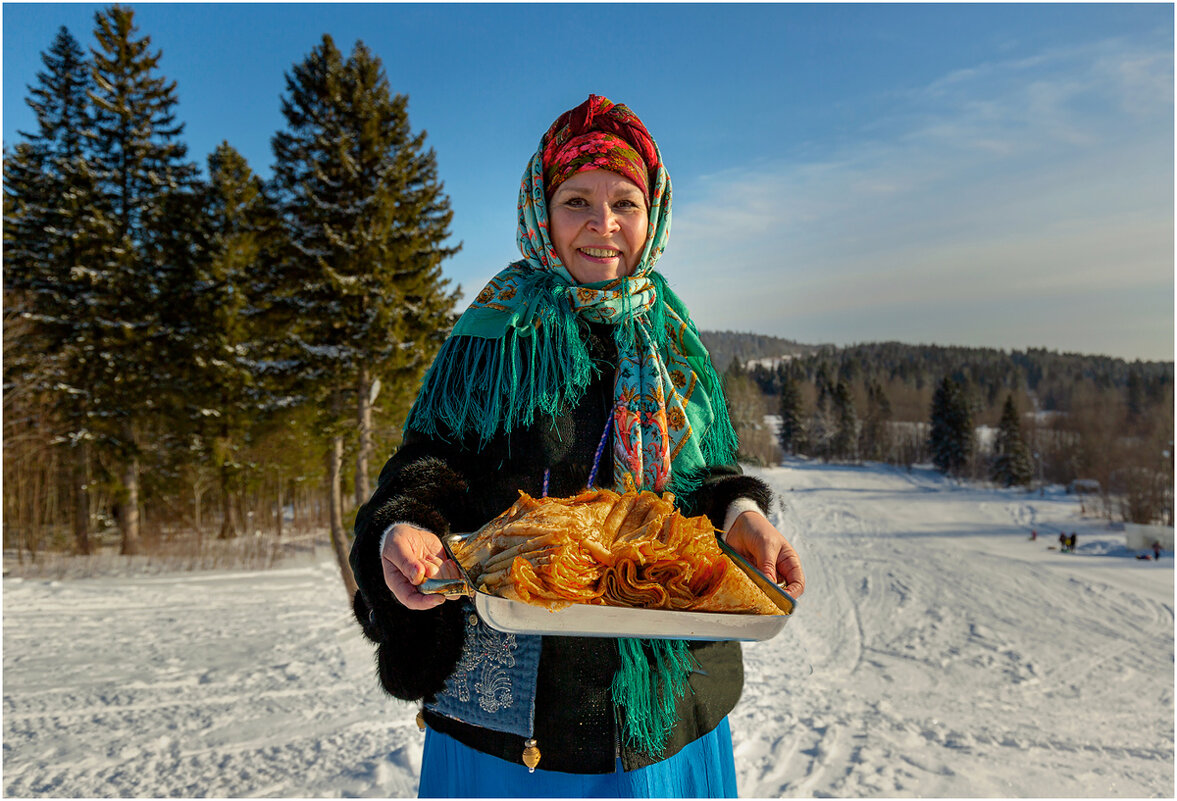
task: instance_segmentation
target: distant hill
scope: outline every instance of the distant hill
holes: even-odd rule
[[[743,365],[747,366],[753,362],[762,363],[766,366],[779,361],[784,357],[798,357],[812,355],[825,346],[804,344],[778,337],[747,332],[717,331],[700,331],[700,337],[711,355],[713,364],[719,372],[725,371],[731,363],[733,358],[738,358]]]
[[[838,372],[908,380],[937,379],[946,374],[984,384],[1024,385],[1035,389],[1044,378],[1090,379],[1103,386],[1126,387],[1133,373],[1146,383],[1173,384],[1174,362],[1130,361],[1113,357],[1054,351],[1038,348],[1008,351],[996,348],[909,344],[890,341],[839,346],[828,344],[812,345],[778,337],[747,332],[701,331],[700,335],[718,371],[726,371],[734,356],[747,369],[774,370],[781,361],[796,361],[810,376],[819,364],[825,363]]]
[[[1010,389],[1035,393],[1034,407],[1041,411],[1070,409],[1077,391],[1113,389],[1135,408],[1173,398],[1174,362],[1132,361],[1105,356],[1065,353],[1039,348],[1022,350],[882,342],[844,346],[803,344],[788,339],[752,333],[704,331],[700,333],[718,371],[723,373],[737,357],[766,395],[779,395],[781,376],[779,368],[782,361],[791,362],[794,372],[811,385],[823,374],[828,379],[842,378],[856,385],[869,380],[895,382],[920,390],[930,397],[931,388],[946,375],[970,384],[970,392],[980,405],[998,406]]]

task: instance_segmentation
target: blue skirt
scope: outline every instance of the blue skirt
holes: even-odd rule
[[[577,774],[538,770],[531,772],[524,766],[482,753],[432,729],[426,731],[418,797],[607,798],[738,798],[730,728],[726,716],[713,731],[688,745],[672,757],[649,766],[625,772],[618,758],[615,772],[607,774]]]

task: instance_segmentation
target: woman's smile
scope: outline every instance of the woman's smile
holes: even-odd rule
[[[596,248],[586,247],[578,249],[580,253],[591,259],[598,260],[603,263],[610,260],[615,259],[620,256],[620,251],[609,248]]]

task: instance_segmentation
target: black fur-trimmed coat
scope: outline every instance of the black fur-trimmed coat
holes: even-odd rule
[[[599,371],[579,404],[553,417],[477,448],[408,433],[396,454],[383,467],[375,493],[357,516],[350,560],[359,588],[353,609],[367,637],[377,644],[378,679],[389,694],[404,700],[432,700],[458,664],[466,623],[461,604],[451,601],[426,611],[409,611],[397,601],[385,583],[378,549],[382,535],[393,522],[408,522],[439,534],[476,530],[514,503],[520,489],[538,498],[542,493],[545,468],[550,470],[548,495],[565,498],[584,489],[613,400],[612,382],[616,353],[609,328],[589,325],[587,341]],[[617,756],[628,771],[653,763],[658,759],[632,747],[618,734],[625,711],[612,703],[610,685],[620,662],[615,639],[548,636],[543,639],[535,707],[535,736],[542,754],[539,769],[578,773],[613,772]],[[690,676],[690,691],[679,701],[677,724],[660,758],[668,757],[716,726],[739,699],[743,680],[741,652],[737,642],[693,642],[689,645],[698,667]],[[752,498],[767,512],[772,496],[766,485],[732,467],[713,469],[697,492],[678,501],[689,514],[705,514],[720,528],[729,503],[740,497]],[[427,724],[479,750],[519,764],[524,746],[520,737],[469,725],[426,711]],[[606,451],[596,483],[612,486],[612,462]]]

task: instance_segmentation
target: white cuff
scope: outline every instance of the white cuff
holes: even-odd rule
[[[388,526],[383,533],[380,540],[378,553],[382,559],[383,552],[387,537],[393,528],[398,525],[416,525],[405,521],[395,521]]]
[[[726,543],[727,532],[742,513],[749,511],[756,511],[764,514],[760,507],[752,498],[742,497],[734,500],[728,507],[725,514],[722,537]]]

